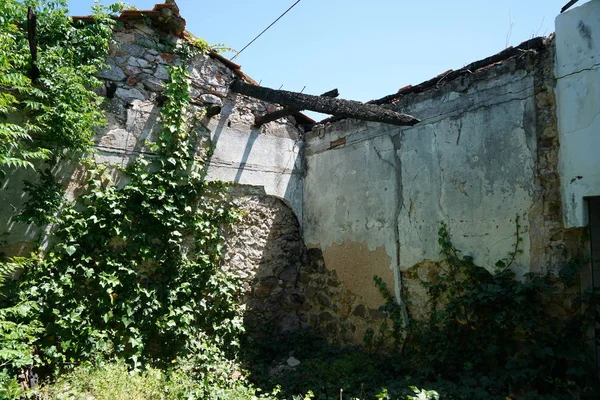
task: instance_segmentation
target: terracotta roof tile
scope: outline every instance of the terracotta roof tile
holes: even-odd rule
[[[156,4],[152,10],[132,10],[134,9],[123,10],[119,16],[115,18],[120,21],[128,21],[139,20],[149,18],[155,23],[158,28],[179,36],[184,33],[186,22],[184,18],[180,15],[178,6],[174,3],[162,3]],[[74,16],[71,18],[75,21],[81,21],[90,22],[94,20],[93,16]]]

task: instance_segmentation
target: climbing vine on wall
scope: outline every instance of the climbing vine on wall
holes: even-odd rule
[[[100,108],[101,98],[89,89],[100,86],[100,81],[94,76],[103,65],[108,52],[114,21],[109,14],[122,10],[122,6],[116,5],[109,7],[93,6],[95,23],[72,22],[66,7],[66,0],[4,0],[0,4],[0,173],[4,175],[8,167],[34,167],[34,160],[48,159],[52,154],[56,157],[62,155],[62,149],[85,151],[90,149],[93,128],[104,123],[104,115]],[[28,30],[32,32],[32,22],[27,20],[28,6],[37,14],[35,36],[36,60],[33,55],[28,38]]]
[[[586,330],[593,321],[599,293],[581,294],[578,273],[585,260],[574,256],[557,275],[528,273],[521,279],[510,268],[520,251],[520,225],[517,217],[515,242],[509,255],[489,270],[475,264],[474,258],[458,250],[452,242],[446,224],[440,226],[438,239],[443,259],[431,265],[429,280],[422,282],[429,296],[429,313],[426,319],[411,318],[407,325],[394,298],[379,278],[375,277],[375,282],[386,299],[386,305],[382,308],[393,322],[391,332],[396,340],[404,362],[417,370],[421,378],[432,381],[441,380],[461,384],[460,392],[452,394],[467,398],[504,398],[511,393],[529,394],[533,398],[560,398],[571,391],[590,391],[594,369]],[[436,386],[452,393],[452,385],[443,384]]]
[[[19,260],[20,278],[6,282],[8,297],[1,299],[1,306],[8,310],[20,304],[32,304],[26,315],[17,316],[18,321],[37,320],[26,347],[30,352],[30,362],[57,372],[84,362],[117,358],[126,359],[130,367],[188,365],[188,373],[208,385],[225,383],[231,354],[237,351],[237,335],[243,330],[240,309],[236,304],[237,280],[220,268],[223,228],[239,217],[226,196],[226,183],[205,181],[205,162],[212,150],[198,127],[202,111],[190,106],[189,88],[190,80],[185,66],[168,67],[171,78],[164,91],[158,139],[149,145],[154,155],[141,158],[119,171],[112,167],[86,160],[87,185],[72,203],[63,201],[60,188],[49,171],[42,172],[40,182],[26,185],[29,199],[15,221],[49,226],[50,244],[43,254]],[[40,76],[35,83],[26,76],[29,64],[23,27],[14,21],[23,21],[26,6],[10,0],[11,8],[2,4],[0,22],[12,29],[15,39],[4,44],[1,67],[19,74],[20,86],[8,82],[12,97],[4,97],[6,107],[2,133],[21,128],[23,134],[12,137],[11,145],[0,149],[1,166],[28,167],[33,159],[47,157],[65,147],[75,151],[88,149],[93,127],[104,120],[97,95],[88,90],[99,83],[93,76],[102,65],[108,46],[112,21],[97,8],[94,23],[73,28],[68,18],[65,1],[31,3],[38,8],[40,43],[45,43],[46,60],[40,59]],[[207,47],[183,44],[176,51],[183,62]],[[19,52],[18,63],[5,53],[12,50]],[[12,122],[10,113],[18,113],[23,120]],[[128,183],[119,185],[112,179],[116,176]],[[16,258],[3,265],[13,265]]]
[[[32,168],[36,159],[53,163],[62,156],[65,148],[84,151],[89,150],[93,127],[102,124],[104,117],[100,107],[101,100],[91,89],[100,83],[94,76],[104,63],[112,34],[113,20],[109,14],[120,10],[120,6],[105,7],[94,6],[95,24],[73,23],[68,15],[65,0],[29,0],[23,1],[7,0],[0,2],[0,180],[4,177],[8,169]],[[16,369],[39,362],[38,354],[33,351],[35,343],[43,331],[41,322],[37,318],[40,305],[16,289],[13,278],[32,261],[22,258],[7,259],[0,254],[0,363],[0,397],[18,397],[19,387],[12,378]],[[62,203],[61,194],[50,172],[46,169],[38,183],[27,183],[26,189],[39,195],[29,200],[27,209],[14,219],[29,223],[44,224],[50,222]],[[28,19],[28,6],[32,11]],[[34,15],[37,17],[34,31]]]
[[[129,359],[134,367],[144,362],[169,363],[183,355],[200,351],[207,343],[225,349],[235,345],[235,336],[242,329],[240,316],[234,300],[235,281],[219,268],[221,253],[221,228],[235,220],[236,215],[224,195],[225,184],[205,181],[192,152],[198,139],[186,124],[189,113],[188,76],[183,67],[170,67],[172,81],[166,88],[167,101],[161,109],[162,132],[154,146],[160,155],[156,158],[140,159],[124,171],[130,182],[120,190],[113,184],[104,165],[89,170],[88,192],[80,197],[78,205],[66,207],[54,233],[59,242],[43,259],[31,261],[21,280],[23,294],[41,305],[40,319],[47,328],[38,343],[42,359],[59,367],[78,360],[115,355]]]

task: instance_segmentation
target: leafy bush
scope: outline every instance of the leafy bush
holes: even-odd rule
[[[236,368],[233,358],[238,347],[237,336],[242,330],[241,314],[235,298],[237,287],[235,278],[221,270],[222,228],[238,217],[225,196],[226,185],[219,182],[206,182],[202,161],[195,152],[199,139],[192,120],[198,117],[189,107],[189,79],[185,67],[171,67],[171,80],[164,92],[166,100],[161,109],[161,135],[151,146],[157,157],[139,159],[124,171],[129,183],[119,189],[112,183],[106,166],[87,162],[89,183],[84,193],[71,205],[63,201],[60,187],[47,169],[39,184],[26,185],[29,197],[24,209],[16,219],[24,223],[51,224],[52,244],[43,255],[23,260],[24,270],[18,281],[11,281],[6,313],[22,310],[24,304],[37,305],[28,309],[28,318],[42,324],[45,329],[36,336],[35,350],[23,331],[15,334],[16,343],[31,356],[21,364],[34,364],[43,371],[62,372],[83,362],[99,363],[114,357],[125,360],[134,371],[155,367],[170,369],[173,365],[186,366],[186,374],[204,390],[229,390],[236,381],[230,377]],[[63,0],[20,3],[12,0],[3,5],[0,22],[7,22],[19,35],[18,44],[23,46],[20,73],[25,76],[30,65],[23,30],[17,21],[25,16],[27,3],[38,9],[39,43],[47,57],[39,59],[40,75],[36,82],[22,81],[35,89],[40,85],[55,97],[25,113],[26,121],[17,125],[37,133],[35,145],[84,150],[89,143],[93,126],[103,121],[98,97],[87,89],[99,83],[93,76],[103,62],[111,33],[112,20],[97,6],[94,23],[73,27]],[[181,51],[182,59],[204,50],[185,47]],[[5,68],[17,68],[8,57]],[[21,104],[18,97],[9,99],[13,105]],[[23,94],[18,87],[11,87],[12,92]],[[51,125],[51,136],[43,136]],[[22,143],[11,143],[10,151]]]
[[[17,370],[23,367],[30,365],[34,362],[31,346],[37,339],[42,330],[40,322],[33,318],[37,306],[33,301],[27,300],[20,301],[15,304],[7,306],[2,304],[6,301],[5,295],[0,295],[0,398],[15,399],[19,398],[22,393],[21,387],[14,378]],[[0,262],[0,289],[5,289],[5,281],[21,267],[20,260],[15,258],[4,262]]]
[[[582,297],[579,290],[578,271],[583,262],[575,259],[564,266],[558,275],[529,273],[520,281],[509,268],[519,251],[520,233],[517,218],[517,231],[514,249],[507,258],[496,263],[494,273],[476,265],[471,256],[463,255],[452,243],[446,226],[442,225],[438,234],[442,257],[430,282],[424,282],[431,300],[430,318],[426,320],[412,319],[405,329],[398,319],[400,315],[390,293],[380,285],[387,302],[384,309],[394,321],[395,336],[399,338],[399,357],[415,370],[406,372],[417,376],[424,382],[442,382],[439,392],[451,396],[479,399],[501,398],[512,393],[523,395],[529,393],[537,398],[571,397],[572,392],[592,393],[594,368],[591,358],[590,344],[587,339],[586,328],[593,321],[597,296],[592,293]],[[582,304],[587,305],[585,314],[581,312]]]
[[[108,13],[120,11],[120,6],[103,7],[98,5],[94,7],[95,23],[72,22],[68,14],[66,0],[29,0],[22,2],[15,0],[5,0],[0,3],[0,86],[0,178],[6,167],[33,167],[32,160],[47,159],[53,152],[56,157],[66,148],[73,150],[90,150],[94,127],[104,123],[104,115],[99,106],[102,100],[97,94],[88,89],[101,85],[95,75],[103,65],[109,47],[114,21]],[[37,60],[33,59],[28,40],[28,24],[27,19],[28,5],[37,13]]]
[[[128,365],[119,361],[107,363],[102,363],[98,366],[84,365],[76,368],[72,371],[59,377],[57,381],[43,387],[39,390],[40,394],[51,400],[86,400],[92,398],[96,400],[155,400],[204,399],[227,400],[247,400],[270,399],[270,396],[259,396],[257,390],[248,385],[243,379],[233,380],[228,388],[208,387],[201,381],[195,380],[186,373],[185,369],[174,368],[166,370],[153,368],[149,368],[142,372],[130,373]]]
[[[41,259],[31,259],[20,281],[21,293],[40,305],[39,319],[46,328],[38,343],[41,361],[59,371],[65,365],[86,360],[117,356],[127,359],[135,370],[144,365],[166,365],[187,354],[198,355],[198,369],[208,370],[213,364],[201,358],[237,348],[236,336],[242,329],[240,310],[235,301],[236,280],[220,268],[222,241],[222,227],[236,220],[236,213],[225,199],[225,184],[205,181],[201,165],[197,165],[191,151],[197,139],[186,127],[189,79],[183,67],[172,67],[171,72],[172,81],[166,88],[167,100],[161,110],[162,133],[155,146],[160,158],[151,160],[140,159],[125,171],[130,183],[120,189],[113,185],[103,166],[92,167],[89,171],[88,192],[79,198],[76,206],[64,206],[53,233],[58,243]],[[35,219],[36,209],[24,213]]]

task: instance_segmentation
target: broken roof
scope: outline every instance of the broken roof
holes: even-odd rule
[[[120,15],[115,18],[121,21],[151,20],[158,29],[181,37],[185,30],[186,22],[179,12],[179,8],[173,0],[166,0],[166,3],[162,3],[156,4],[152,10],[145,10],[127,9],[122,11]],[[72,16],[73,21],[94,21],[94,16]]]
[[[431,79],[414,86],[410,85],[404,87],[398,90],[398,92],[379,99],[370,101],[369,104],[389,104],[406,95],[414,93],[420,93],[437,88],[444,84],[459,78],[465,75],[469,75],[488,68],[498,65],[523,54],[528,51],[541,49],[545,46],[546,38],[542,37],[537,37],[526,41],[515,47],[509,47],[502,51],[494,55],[478,61],[473,62],[458,70],[449,70]]]
[[[137,10],[131,9],[122,11],[120,15],[116,17],[117,20],[125,22],[130,21],[144,21],[148,19],[152,22],[153,26],[166,33],[176,35],[192,42],[194,35],[185,30],[186,22],[184,18],[180,15],[179,8],[173,0],[166,0],[165,3],[156,4],[152,10]],[[241,66],[235,63],[213,50],[208,53],[210,57],[217,60],[226,66],[239,78],[250,84],[258,86],[260,85],[241,70]],[[291,114],[299,125],[311,125],[317,121],[299,112]],[[91,22],[94,20],[93,16],[72,16],[73,21],[82,21]]]

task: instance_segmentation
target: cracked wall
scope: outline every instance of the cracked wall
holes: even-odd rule
[[[556,20],[556,49],[558,61],[556,65],[557,86],[558,120],[561,146],[560,151],[560,169],[562,196],[564,207],[564,221],[567,227],[582,227],[587,225],[587,212],[584,199],[589,196],[600,196],[600,18],[600,0],[593,0],[558,16]]]
[[[216,147],[209,164],[209,178],[235,182],[236,201],[248,214],[229,234],[224,267],[238,272],[244,281],[241,287],[249,323],[282,332],[312,326],[345,343],[361,343],[369,328],[377,330],[384,316],[377,308],[385,302],[373,281],[373,274],[381,277],[400,299],[402,289],[414,295],[408,311],[417,316],[428,300],[419,281],[426,279],[439,256],[437,233],[441,221],[447,222],[455,245],[490,269],[513,248],[516,216],[521,217],[523,251],[513,266],[520,276],[529,271],[556,271],[569,257],[582,232],[568,227],[584,226],[583,195],[600,195],[598,144],[598,55],[600,0],[595,0],[558,18],[558,82],[555,78],[555,46],[551,38],[540,51],[524,51],[518,56],[471,73],[418,94],[407,95],[388,106],[416,116],[423,122],[410,128],[347,120],[315,127],[304,139],[292,116],[254,128],[254,116],[278,108],[228,91],[235,73],[210,56],[197,56],[191,65],[193,107],[220,109],[216,115],[196,122],[204,144],[210,139]],[[123,166],[149,151],[144,141],[158,133],[160,97],[169,78],[164,66],[180,63],[176,55],[163,49],[178,42],[177,36],[160,34],[143,22],[128,22],[114,33],[117,43],[106,62],[111,68],[102,72],[108,124],[97,131],[95,160]],[[10,255],[28,255],[41,233],[37,228],[17,224],[9,219],[26,201],[21,180],[36,176],[29,171],[10,171],[0,193],[0,202],[6,206],[0,216],[3,239],[0,250]],[[82,167],[66,162],[54,167],[71,198],[80,190],[86,174]]]
[[[305,240],[308,247],[322,250],[327,268],[336,271],[342,280],[370,306],[384,303],[372,281],[372,275],[380,275],[395,288],[398,300],[402,288],[423,294],[413,276],[427,275],[427,271],[408,274],[404,272],[430,268],[426,260],[439,260],[438,231],[441,222],[447,223],[455,245],[491,271],[497,261],[508,256],[515,242],[516,216],[520,217],[521,233],[520,254],[512,267],[519,276],[531,271],[556,271],[568,257],[564,249],[575,247],[580,230],[571,235],[563,229],[558,178],[558,139],[554,95],[554,44],[551,37],[542,49],[524,52],[520,55],[418,94],[408,94],[392,104],[396,110],[413,115],[423,121],[412,128],[349,120],[317,127],[307,135],[304,211]],[[361,257],[337,257],[328,262],[328,254],[339,254],[343,248],[349,256],[360,251]],[[378,249],[384,249],[386,257],[381,256]]]

